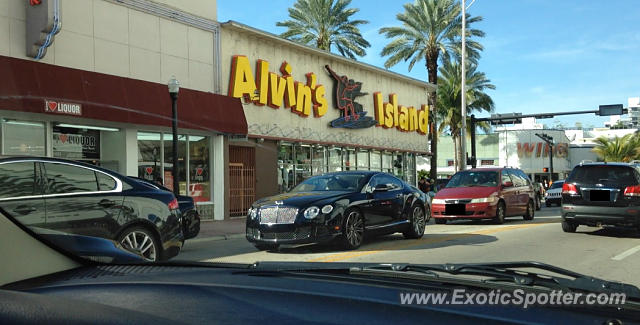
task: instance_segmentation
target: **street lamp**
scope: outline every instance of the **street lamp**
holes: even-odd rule
[[[179,186],[178,163],[178,136],[177,125],[178,121],[177,110],[177,103],[179,88],[180,84],[174,76],[168,81],[168,89],[170,97],[172,101],[172,130],[173,134],[172,141],[172,157],[173,191],[177,197],[179,194]]]

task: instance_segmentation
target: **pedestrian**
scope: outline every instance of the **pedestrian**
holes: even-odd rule
[[[157,177],[156,179],[156,183],[161,186],[163,186],[163,181],[161,177]]]
[[[427,181],[426,177],[421,177],[418,184],[418,188],[421,189],[419,190],[425,193],[428,193],[429,189],[429,185]]]

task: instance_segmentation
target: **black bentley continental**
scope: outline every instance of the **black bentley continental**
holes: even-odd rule
[[[415,239],[423,236],[430,211],[430,204],[428,196],[401,180],[387,173],[371,171],[345,171],[325,174],[308,178],[296,186],[289,192],[261,199],[253,203],[247,214],[246,229],[246,238],[260,250],[275,250],[282,244],[292,245],[318,243],[337,241],[346,249],[357,249],[362,243],[365,235],[380,235],[401,232],[406,238]]]

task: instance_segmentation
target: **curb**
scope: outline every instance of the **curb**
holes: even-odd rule
[[[230,234],[213,236],[201,238],[191,239],[186,241],[186,243],[197,243],[211,241],[228,240],[232,239],[245,238],[245,234],[243,233],[241,234]]]

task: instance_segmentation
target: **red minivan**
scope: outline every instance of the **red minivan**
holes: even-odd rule
[[[446,187],[437,192],[432,202],[432,216],[437,224],[445,224],[447,220],[470,219],[492,219],[499,223],[503,223],[505,217],[516,216],[523,216],[525,220],[533,220],[535,208],[535,193],[533,185],[529,178],[522,170],[513,168],[480,168],[461,171],[453,175]]]

